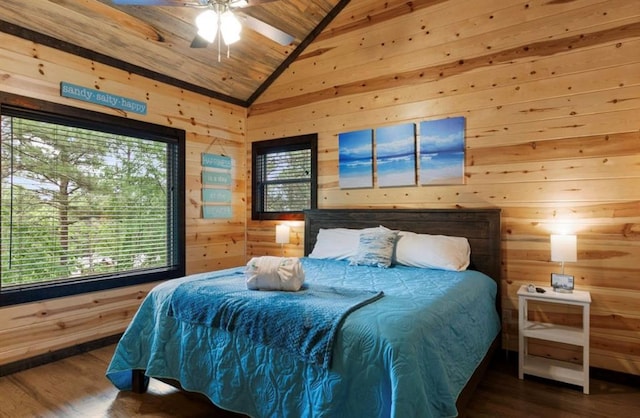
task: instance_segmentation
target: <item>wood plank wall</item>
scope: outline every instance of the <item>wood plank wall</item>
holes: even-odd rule
[[[597,367],[640,375],[640,169],[640,3],[636,0],[479,0],[475,1],[457,0],[352,0],[332,23],[249,109],[247,128],[249,142],[315,132],[319,133],[319,204],[320,208],[373,207],[498,207],[502,209],[503,284],[502,289],[503,347],[517,351],[517,288],[523,284],[548,285],[551,272],[559,272],[560,266],[550,261],[549,235],[567,227],[578,235],[578,262],[566,264],[566,273],[575,275],[577,288],[592,291],[591,365]],[[337,136],[340,132],[463,115],[466,119],[466,184],[458,186],[426,186],[341,190],[338,185]],[[247,213],[247,256],[280,253],[274,241],[274,222],[253,222]],[[302,255],[304,236],[300,224],[295,226],[286,254]],[[569,347],[541,346],[538,353],[573,360],[578,354]],[[576,312],[554,309],[547,314],[562,322],[577,323]]]
[[[134,75],[5,34],[0,33],[0,90],[7,92],[178,128],[186,130],[186,216],[187,272],[192,273],[234,266],[245,262],[245,141],[246,109],[225,103]],[[128,324],[137,307],[152,285],[148,284],[109,291],[0,308],[0,365],[9,363],[122,332]],[[232,158],[233,219],[228,220],[202,220],[201,215],[201,152],[224,154]],[[147,100],[148,115],[129,115],[110,109],[59,97],[59,85],[61,80],[140,100]]]

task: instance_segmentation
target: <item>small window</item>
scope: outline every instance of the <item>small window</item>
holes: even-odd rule
[[[2,180],[0,184],[1,200],[0,306],[179,277],[185,273],[184,240],[184,131],[24,98],[20,103],[30,103],[31,108],[14,106],[15,96],[0,102]]]
[[[317,134],[299,136],[267,141],[253,142],[252,147],[253,187],[252,192],[252,219],[256,220],[265,219],[303,219],[303,210],[317,208],[316,198],[317,190]]]

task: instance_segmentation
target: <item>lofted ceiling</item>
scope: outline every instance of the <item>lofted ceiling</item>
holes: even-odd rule
[[[0,0],[0,30],[170,84],[243,106],[250,105],[331,20],[347,4],[349,0],[249,0],[249,6],[233,10],[243,24],[240,41],[230,45],[227,58],[227,48],[223,42],[219,50],[217,42],[201,48],[190,47],[196,35],[195,19],[204,9],[190,6],[207,0],[157,0],[158,2],[176,4],[171,6],[116,5],[124,0]],[[251,29],[247,19],[261,21],[292,36],[292,42],[283,45]]]

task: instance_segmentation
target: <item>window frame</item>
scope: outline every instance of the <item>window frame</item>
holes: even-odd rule
[[[116,116],[8,93],[0,91],[0,116],[4,114],[3,109],[11,108],[37,119],[55,123],[63,123],[76,127],[170,143],[176,146],[177,167],[175,167],[175,181],[171,200],[167,200],[167,208],[172,207],[175,212],[172,226],[174,230],[172,247],[175,248],[175,265],[171,268],[154,268],[128,273],[122,272],[87,278],[70,279],[54,282],[32,284],[15,288],[3,289],[0,281],[0,307],[111,289],[176,278],[184,276],[186,271],[185,218],[185,147],[186,135],[184,130]]]
[[[300,150],[305,149],[311,149],[310,202],[310,209],[317,209],[317,134],[307,134],[277,139],[252,142],[252,220],[304,220],[304,210],[296,211],[265,212],[263,207],[262,194],[259,183],[257,165],[258,156],[275,153]]]

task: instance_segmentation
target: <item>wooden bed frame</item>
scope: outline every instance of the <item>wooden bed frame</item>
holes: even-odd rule
[[[374,227],[381,225],[393,230],[402,230],[428,234],[467,237],[471,248],[471,269],[483,272],[500,284],[501,272],[501,264],[500,209],[328,209],[326,210],[311,210],[305,211],[305,239],[304,252],[305,256],[311,253],[315,245],[318,232],[322,228],[347,228],[358,229]]]
[[[305,240],[304,253],[306,257],[313,250],[318,232],[322,228],[345,228],[360,229],[382,225],[390,229],[412,231],[418,233],[423,233],[467,237],[471,248],[471,269],[481,271],[496,281],[500,290],[501,271],[501,250],[500,209],[328,209],[305,211]],[[466,405],[485,372],[494,353],[499,348],[500,334],[493,342],[489,351],[470,379],[458,398],[456,405],[459,412],[463,411]],[[144,393],[147,389],[143,370],[133,370],[133,392]],[[169,379],[158,379],[177,387],[181,387],[179,382]],[[497,308],[500,313],[500,291],[498,289]]]
[[[489,209],[333,209],[305,211],[305,241],[304,252],[305,256],[311,253],[316,242],[316,238],[320,228],[343,228],[362,229],[381,225],[390,229],[410,231],[420,233],[466,237],[471,247],[471,264],[469,268],[486,274],[495,280],[498,286],[498,293],[496,299],[496,309],[500,314],[501,276],[501,229],[500,209]],[[500,346],[501,333],[494,340],[487,354],[470,379],[459,396],[456,404],[459,414],[463,411],[485,373],[494,354]]]

